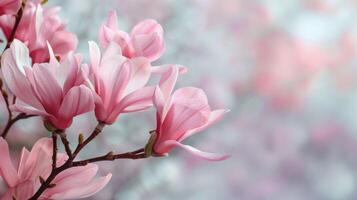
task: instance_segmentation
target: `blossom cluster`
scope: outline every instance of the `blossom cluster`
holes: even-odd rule
[[[106,22],[98,29],[99,45],[93,41],[88,42],[88,61],[81,58],[85,56],[75,52],[78,41],[76,35],[66,30],[66,26],[58,16],[59,7],[43,7],[46,1],[32,0],[6,0],[0,2],[0,27],[6,38],[7,44],[1,56],[1,78],[3,82],[1,90],[8,109],[8,122],[0,139],[0,174],[8,189],[1,199],[15,199],[19,200],[32,199],[76,199],[88,197],[101,190],[109,181],[112,175],[110,173],[103,177],[95,178],[98,168],[94,162],[121,159],[136,159],[165,156],[175,147],[179,147],[194,155],[204,159],[217,161],[225,159],[229,156],[200,151],[194,147],[182,144],[182,141],[196,133],[200,132],[221,119],[228,110],[222,109],[212,110],[203,90],[195,87],[184,87],[173,91],[179,75],[188,72],[186,67],[175,64],[165,64],[153,67],[152,61],[158,61],[165,49],[163,28],[157,21],[150,19],[139,22],[128,34],[119,28],[116,12],[111,11]],[[156,129],[151,131],[147,144],[142,148],[135,151],[119,154],[110,152],[105,155],[83,160],[76,159],[81,150],[99,134],[105,126],[119,122],[118,118],[121,114],[146,110],[153,106],[156,111]],[[18,167],[15,167],[11,158],[8,144],[5,139],[12,124],[21,119],[25,119],[34,116],[41,117],[51,137],[38,139],[30,151],[23,147]],[[87,138],[80,134],[77,147],[73,152],[66,136],[66,129],[72,125],[74,117],[92,111],[99,124]],[[66,153],[57,152],[57,142],[59,136]],[[159,81],[155,84],[153,77],[157,77]]]

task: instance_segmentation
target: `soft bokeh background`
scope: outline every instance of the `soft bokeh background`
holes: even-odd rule
[[[113,172],[114,176],[110,184],[101,192],[91,199],[108,200],[112,199],[147,200],[183,199],[192,200],[210,199],[275,200],[354,200],[357,195],[357,24],[357,1],[350,0],[149,0],[50,0],[47,6],[57,5],[62,7],[62,16],[68,23],[68,28],[79,35],[79,51],[87,54],[87,40],[97,40],[98,29],[111,9],[117,10],[121,27],[128,31],[135,23],[146,18],[154,18],[162,24],[165,30],[166,54],[154,64],[177,63],[187,66],[190,71],[179,79],[178,86],[195,86],[205,88],[213,108],[230,108],[231,112],[219,123],[203,133],[190,138],[185,142],[208,151],[231,153],[232,159],[216,163],[199,160],[176,149],[169,157],[135,161],[119,161],[101,164],[102,173]],[[113,150],[120,152],[136,149],[144,144],[149,136],[148,131],[154,128],[154,109],[142,113],[123,115],[115,125],[107,128],[102,136],[82,156],[98,155]],[[38,118],[16,126],[9,138],[14,144],[31,146],[36,138],[32,132],[47,135],[43,129],[37,130]],[[74,141],[79,132],[88,132],[94,125],[94,117],[90,114],[77,120],[69,135]]]

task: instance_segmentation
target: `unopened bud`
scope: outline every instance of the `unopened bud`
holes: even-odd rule
[[[55,183],[51,183],[51,185],[50,183],[48,187],[51,188],[55,187],[57,185]]]
[[[44,184],[45,181],[43,177],[39,176],[40,183],[43,184]]]
[[[78,142],[79,144],[83,144],[84,140],[84,136],[83,133],[80,133],[78,137]]]
[[[57,130],[57,128],[50,122],[46,120],[45,119],[44,123],[45,128],[50,132],[53,132]]]
[[[114,153],[115,152],[111,151],[107,153],[106,156],[108,159],[114,159],[113,155],[114,157]]]
[[[2,90],[1,92],[3,97],[6,98],[8,98],[8,95],[6,91]]]
[[[149,140],[144,149],[146,156],[147,157],[149,157],[153,155],[153,147],[156,140],[157,135],[156,131],[150,131],[150,135],[151,133]]]

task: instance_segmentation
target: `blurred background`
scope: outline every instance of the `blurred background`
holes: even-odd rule
[[[114,175],[109,185],[92,199],[109,200],[114,199],[145,200],[202,200],[229,199],[258,200],[355,200],[357,195],[357,24],[357,0],[179,0],[49,0],[48,6],[62,6],[61,16],[68,24],[68,29],[79,35],[78,51],[87,54],[87,40],[97,41],[98,28],[106,19],[108,11],[114,9],[118,12],[120,26],[127,31],[140,20],[152,18],[160,22],[165,29],[166,51],[163,57],[153,64],[176,63],[189,67],[189,73],[179,78],[178,87],[191,85],[203,88],[207,92],[212,108],[228,108],[232,110],[222,121],[201,134],[196,135],[184,142],[208,151],[232,154],[231,159],[221,162],[209,162],[197,159],[179,150],[173,151],[169,157],[134,161],[119,161],[100,164],[103,175],[112,171]],[[143,147],[149,136],[148,132],[154,128],[154,109],[139,113],[122,115],[114,126],[108,127],[98,139],[81,157],[86,157],[105,153],[111,150],[122,152]],[[25,123],[19,123],[9,136],[9,140],[21,146],[31,146],[37,137],[48,134],[41,128],[39,119],[32,119]],[[75,141],[80,132],[86,133],[96,125],[92,113],[76,120],[68,135]]]

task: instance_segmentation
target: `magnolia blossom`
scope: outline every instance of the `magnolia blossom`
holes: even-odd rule
[[[17,170],[10,159],[8,144],[4,139],[0,137],[0,154],[2,162],[0,164],[0,174],[8,187],[7,191],[1,198],[1,200],[27,200],[34,194],[41,185],[40,178],[46,179],[50,174],[52,167],[52,140],[49,138],[41,138],[33,146],[31,151],[29,151],[25,148],[23,148],[20,161]],[[54,186],[44,191],[40,198],[42,200],[78,199],[87,197],[92,195],[99,191],[108,183],[111,178],[111,174],[98,178],[94,178],[98,170],[98,166],[94,164],[89,164],[85,166],[74,167],[60,173],[53,181]],[[57,166],[62,165],[68,159],[67,155],[60,153],[57,156]]]
[[[120,113],[139,111],[147,108],[152,105],[152,97],[154,90],[152,86],[144,87],[148,81],[151,75],[151,66],[149,60],[143,57],[128,59],[121,55],[121,49],[117,44],[112,43],[107,47],[102,56],[98,46],[93,42],[89,42],[91,64],[92,80],[97,97],[95,111],[97,119],[108,124],[112,124],[116,119]]]
[[[43,9],[40,3],[28,1],[24,9],[22,17],[14,36],[17,39],[25,43],[28,47],[30,51],[30,55],[34,63],[47,62],[49,59],[49,54],[47,48],[47,41],[51,45],[56,56],[65,57],[68,52],[75,49],[77,45],[77,37],[72,33],[65,30],[65,26],[58,15],[60,8],[58,7],[47,8]],[[12,30],[15,22],[15,15],[4,15],[0,17],[0,27],[8,40],[10,39]]]
[[[90,111],[94,109],[94,98],[91,90],[84,85],[86,82],[86,70],[82,69],[80,65],[80,57],[69,53],[68,59],[64,60],[59,64],[53,54],[51,47],[49,45],[50,62],[31,65],[28,48],[23,43],[18,40],[14,40],[10,48],[5,51],[1,61],[3,77],[7,86],[17,98],[16,103],[10,107],[13,111],[22,112],[29,114],[39,115],[43,117],[58,129],[66,129],[72,122],[73,117]]]
[[[222,160],[229,157],[225,155],[219,155],[211,153],[203,152],[193,147],[181,143],[183,140],[196,133],[201,131],[222,118],[227,111],[223,109],[211,111],[211,109],[208,103],[205,93],[200,89],[192,87],[187,87],[179,89],[170,97],[173,88],[174,82],[172,81],[167,83],[164,87],[156,87],[154,98],[154,105],[157,111],[157,127],[155,133],[155,140],[153,144],[153,151],[155,154],[162,155],[168,153],[175,147],[180,147],[197,156],[209,160]],[[171,73],[171,76],[175,76],[175,73]]]
[[[129,58],[140,57],[140,56],[148,58],[151,61],[157,60],[163,53],[164,49],[163,30],[160,24],[158,24],[155,20],[149,19],[143,21],[137,24],[132,30],[130,34],[119,30],[118,26],[117,15],[115,11],[111,11],[107,20],[106,24],[102,25],[99,31],[99,38],[100,42],[103,47],[107,47],[111,42],[115,42],[121,47],[123,55]]]
[[[21,4],[21,0],[3,0],[1,1],[0,2],[0,15],[9,14],[15,14],[18,10],[19,9]]]

